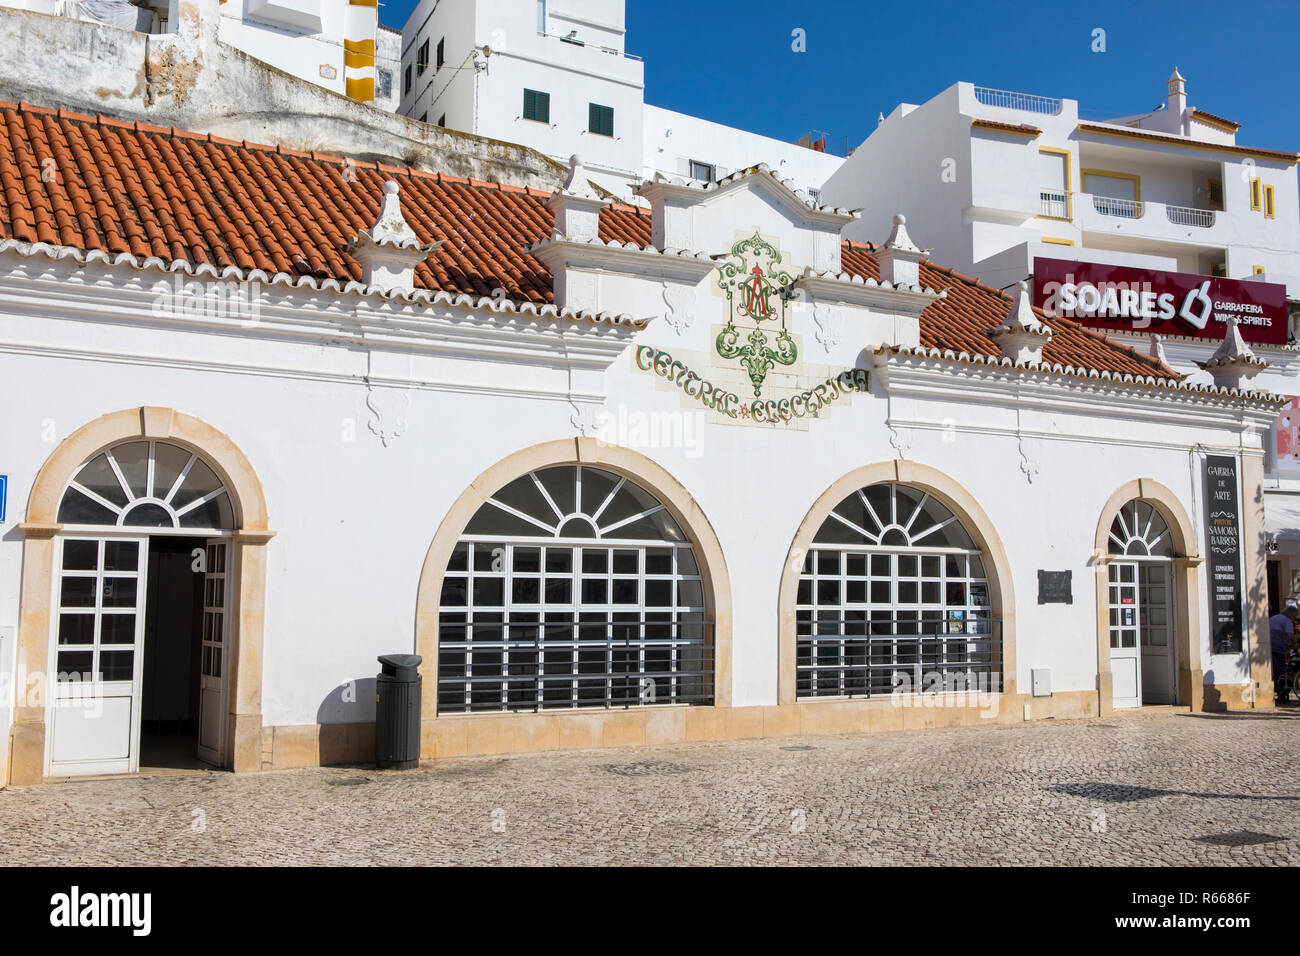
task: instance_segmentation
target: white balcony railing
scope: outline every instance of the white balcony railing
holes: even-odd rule
[[[1129,219],[1139,219],[1143,217],[1145,211],[1143,202],[1139,201],[1093,195],[1092,200],[1093,207],[1099,214]]]
[[[1070,203],[1070,192],[1044,188],[1040,190],[1040,211],[1039,215],[1047,217],[1067,220],[1071,218]]]
[[[1214,226],[1216,218],[1215,211],[1174,205],[1166,205],[1166,215],[1170,222],[1176,225],[1189,226],[1200,228],[1210,228]]]
[[[980,87],[974,87],[974,93],[978,102],[987,106],[1004,108],[1046,115],[1060,115],[1062,108],[1062,99],[1053,98]]]

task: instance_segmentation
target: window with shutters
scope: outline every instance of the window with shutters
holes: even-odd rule
[[[524,91],[523,118],[544,123],[549,123],[549,93],[526,89]]]
[[[612,107],[591,103],[589,103],[589,124],[588,131],[595,134],[611,137],[614,135],[614,112]]]

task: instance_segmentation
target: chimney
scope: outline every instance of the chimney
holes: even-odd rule
[[[1004,356],[1019,364],[1029,365],[1041,363],[1043,349],[1054,334],[1050,327],[1040,321],[1030,305],[1028,283],[1023,280],[1018,284],[1010,312],[1001,324],[988,333],[1000,348]]]
[[[928,254],[928,250],[919,249],[912,241],[906,229],[906,220],[902,214],[896,214],[893,218],[893,228],[887,241],[877,255],[879,266],[881,283],[889,282],[893,287],[919,288],[919,261]]]
[[[1249,385],[1258,373],[1270,363],[1256,356],[1243,339],[1240,332],[1236,315],[1230,315],[1223,341],[1204,367],[1211,374],[1215,385],[1224,388],[1241,388]]]
[[[1167,109],[1174,122],[1179,129],[1185,132],[1184,114],[1187,107],[1187,99],[1185,87],[1185,79],[1175,67],[1167,83],[1168,90],[1167,97]]]
[[[368,231],[363,230],[344,248],[362,267],[362,283],[383,292],[391,291],[410,292],[414,290],[414,272],[417,265],[425,260],[445,239],[423,246],[405,218],[400,205],[398,182],[390,180],[384,183],[382,204],[375,222]]]

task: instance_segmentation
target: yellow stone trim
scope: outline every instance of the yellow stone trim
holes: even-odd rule
[[[1074,246],[1074,240],[1052,237],[1043,236],[1041,239],[1043,243],[1070,246]]]
[[[1113,714],[1113,683],[1110,665],[1109,627],[1109,536],[1111,525],[1122,507],[1136,498],[1152,505],[1169,527],[1174,547],[1174,622],[1177,652],[1177,702],[1199,712],[1204,706],[1203,673],[1201,663],[1201,633],[1198,568],[1204,559],[1199,555],[1194,527],[1179,497],[1166,486],[1150,478],[1139,478],[1126,483],[1113,493],[1101,510],[1095,537],[1093,559],[1097,608],[1097,653],[1100,705],[1102,714]]]
[[[1226,132],[1235,134],[1242,125],[1235,122],[1214,117],[1194,109],[1192,112],[1193,117],[1197,122],[1214,127]]]
[[[1030,139],[1037,138],[1041,133],[1040,129],[1030,126],[1024,129],[1007,128],[1007,125],[994,122],[976,119],[972,121],[971,128],[981,130],[1007,134],[1024,136]]]
[[[1088,192],[1086,180],[1089,175],[1128,180],[1134,182],[1134,201],[1141,202],[1141,179],[1139,175],[1108,170],[1089,168],[1081,168],[1080,172],[1083,185],[1083,191]]]
[[[222,749],[223,762],[239,771],[260,768],[262,662],[266,581],[265,544],[272,535],[267,526],[267,508],[261,484],[247,458],[229,437],[199,419],[171,409],[145,406],[106,414],[68,435],[48,457],[34,479],[25,514],[21,590],[15,686],[25,686],[28,675],[45,672],[48,662],[56,532],[60,530],[56,514],[65,488],[81,465],[104,449],[121,442],[146,438],[163,439],[196,452],[213,468],[228,489],[239,530],[234,539],[233,560],[240,581],[233,600],[230,656],[232,663],[226,740]],[[15,707],[8,782],[21,785],[41,782],[44,765],[45,707],[20,704]]]
[[[952,510],[972,537],[992,571],[989,575],[991,614],[1002,621],[1003,665],[1003,696],[1015,696],[1017,680],[1015,601],[1010,563],[993,523],[972,495],[954,480],[935,468],[912,461],[894,460],[865,466],[842,476],[813,503],[793,539],[783,569],[778,595],[778,703],[784,707],[798,703],[796,695],[796,596],[800,571],[815,534],[835,506],[856,490],[882,482],[897,482],[921,488]]]
[[[420,668],[424,684],[422,710],[425,738],[437,731],[446,719],[463,715],[438,715],[436,694],[439,603],[443,578],[454,547],[469,521],[486,499],[511,481],[534,470],[555,465],[578,464],[603,468],[632,480],[656,497],[677,523],[694,548],[705,593],[706,606],[711,610],[714,627],[714,698],[716,707],[729,707],[732,697],[732,603],[729,574],[719,539],[690,493],[665,468],[635,451],[584,437],[547,442],[518,451],[493,465],[477,477],[451,507],[434,536],[422,568],[416,604],[416,651],[423,659]],[[472,715],[487,720],[497,719],[491,715]]]
[[[367,77],[362,79],[347,78],[345,86],[347,97],[363,102],[369,102],[374,100],[375,79]]]
[[[377,8],[378,0],[348,0],[349,5],[367,7],[373,7]]]
[[[1271,159],[1294,165],[1300,158],[1300,153],[1279,150],[1257,149],[1233,145],[1208,143],[1187,139],[1178,139],[1135,129],[1125,130],[1101,128],[1091,124],[1080,123],[1076,128],[1077,133],[1140,139],[1154,144]]]

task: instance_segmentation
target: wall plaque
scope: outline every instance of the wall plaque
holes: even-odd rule
[[[1053,603],[1072,604],[1072,570],[1056,571],[1042,570],[1038,571],[1038,601],[1039,605]]]

